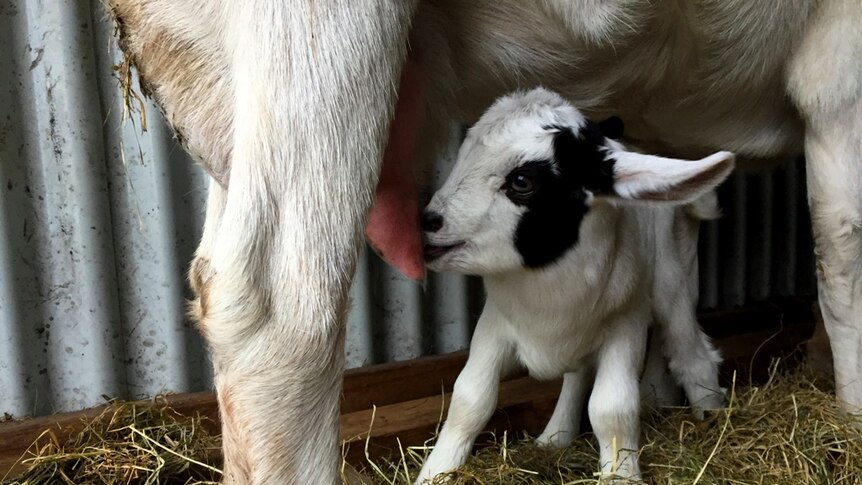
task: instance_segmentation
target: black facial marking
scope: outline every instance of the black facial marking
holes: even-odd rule
[[[517,205],[527,206],[530,202],[534,200],[537,194],[545,192],[547,189],[542,190],[546,185],[554,183],[555,179],[553,172],[554,170],[552,162],[548,160],[540,161],[529,161],[523,164],[511,172],[507,175],[505,184],[502,188],[509,199]],[[531,186],[530,190],[526,192],[518,189],[524,179],[528,181]]]
[[[530,161],[512,171],[507,177],[503,190],[513,203],[527,207],[516,229],[514,242],[526,266],[536,268],[551,264],[577,243],[582,219],[588,211],[588,192],[599,193],[611,193],[613,182],[613,160],[605,160],[605,138],[597,125],[588,121],[577,136],[568,127],[545,127],[558,132],[554,136],[554,160]],[[512,183],[518,175],[530,178],[534,190],[525,197],[513,190]]]

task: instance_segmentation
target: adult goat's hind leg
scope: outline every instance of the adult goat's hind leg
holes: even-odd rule
[[[200,300],[207,302],[201,313],[201,328],[212,349],[224,436],[225,481],[229,483],[281,484],[298,483],[332,484],[338,482],[337,419],[343,360],[343,322],[348,291],[392,116],[412,8],[405,2],[299,2],[262,1],[230,3],[228,34],[235,93],[235,131],[228,188],[208,267],[208,277],[198,289]]]
[[[807,172],[810,207],[816,247],[819,302],[832,351],[837,397],[852,412],[862,412],[862,131],[862,101],[857,103],[835,118],[809,124],[806,139]]]
[[[826,331],[831,345],[837,397],[849,411],[862,412],[862,130],[862,99],[837,113],[809,120],[806,136],[807,174],[810,206],[817,258],[818,294]]]
[[[862,50],[862,4],[852,0],[833,0],[820,3],[790,66],[789,89],[806,123],[805,146],[807,169],[808,194],[816,252],[819,300],[833,355],[837,398],[849,412],[862,412],[862,65],[859,61],[859,54]]]

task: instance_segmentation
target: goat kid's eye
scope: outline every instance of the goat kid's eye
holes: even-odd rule
[[[512,178],[509,184],[509,188],[515,193],[521,195],[527,195],[533,192],[534,186],[533,181],[528,177],[522,174],[518,174]]]

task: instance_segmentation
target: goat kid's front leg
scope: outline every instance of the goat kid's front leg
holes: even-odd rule
[[[568,446],[578,435],[580,431],[581,418],[585,400],[591,384],[591,369],[584,367],[576,371],[564,374],[563,383],[559,397],[553,413],[542,434],[535,439],[537,444],[562,448]]]
[[[476,438],[493,414],[498,398],[500,378],[508,373],[514,365],[514,353],[510,343],[501,340],[497,335],[496,330],[499,326],[499,314],[487,303],[473,336],[468,361],[456,380],[446,420],[431,453],[425,462],[416,480],[417,485],[460,466],[466,461],[470,454]]]
[[[227,35],[234,50],[232,64],[235,93],[235,127],[230,174],[226,192],[217,195],[218,208],[208,212],[207,232],[193,270],[198,299],[200,327],[211,348],[224,437],[225,482],[233,484],[338,484],[338,404],[343,366],[344,317],[348,292],[387,137],[413,8],[409,2],[334,2],[324,3],[232,2]]]
[[[590,421],[599,444],[601,474],[608,478],[639,478],[640,474],[638,463],[640,424],[640,410],[639,377],[644,360],[648,315],[629,315],[618,318],[610,324],[605,341],[597,354],[597,371],[588,407]]]

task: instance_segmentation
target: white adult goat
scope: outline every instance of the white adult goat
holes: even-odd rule
[[[544,379],[564,377],[563,389],[553,416],[538,441],[566,446],[578,432],[580,408],[595,372],[595,383],[589,402],[589,417],[599,442],[602,473],[638,477],[637,459],[640,403],[639,384],[647,343],[647,329],[653,317],[673,374],[684,387],[693,406],[702,409],[722,406],[723,394],[718,385],[718,355],[694,318],[697,304],[697,239],[699,218],[717,213],[714,189],[733,169],[733,155],[723,151],[698,161],[673,160],[628,151],[558,95],[540,88],[500,98],[469,131],[450,176],[428,205],[423,218],[428,268],[483,276],[488,298],[472,339],[469,360],[456,381],[448,416],[435,446],[419,475],[418,483],[463,464],[496,406],[499,380],[521,364],[535,377]]]
[[[682,154],[731,149],[741,155],[770,156],[807,152],[810,199],[817,247],[821,303],[835,358],[837,396],[849,410],[862,406],[862,148],[862,5],[856,0],[791,0],[776,3],[745,0],[424,0],[310,1],[254,0],[107,0],[121,27],[122,45],[139,67],[145,83],[188,148],[212,176],[205,232],[189,277],[197,294],[196,313],[212,352],[224,431],[225,481],[243,483],[335,483],[338,479],[337,419],[347,295],[365,226],[374,246],[411,276],[422,277],[421,256],[410,160],[430,158],[450,121],[473,121],[501,94],[541,83],[558,92],[595,118],[619,114],[640,147]]]

